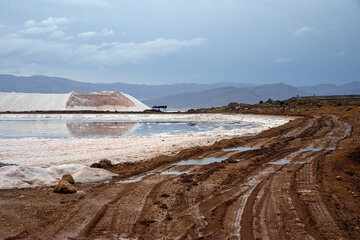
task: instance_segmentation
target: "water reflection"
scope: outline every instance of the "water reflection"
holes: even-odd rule
[[[79,121],[57,120],[0,120],[0,138],[24,138],[28,137],[43,138],[63,138],[70,137],[93,138],[110,137],[133,136],[150,136],[159,134],[166,135],[171,135],[211,131],[218,129],[222,131],[250,127],[249,124],[212,123],[197,123],[193,122],[189,123],[181,122],[172,123],[164,122],[135,122],[113,121]]]
[[[87,137],[91,136],[96,137],[111,137],[122,136],[129,132],[133,130],[141,124],[132,122],[75,122],[65,123],[72,137]]]

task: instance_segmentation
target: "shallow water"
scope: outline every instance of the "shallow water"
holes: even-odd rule
[[[227,149],[221,149],[224,151],[237,151],[244,152],[242,151],[256,150],[260,148],[256,147],[248,147],[244,146],[246,147],[242,146],[244,147],[239,147]]]
[[[178,175],[185,174],[188,172],[184,171],[177,171],[171,170],[172,168],[171,169],[161,172],[160,175]]]
[[[218,129],[227,130],[246,128],[250,126],[249,124],[213,123],[204,123],[154,122],[135,122],[113,121],[81,121],[54,119],[49,120],[0,120],[0,138],[24,138],[28,137],[43,138],[63,138],[70,137],[93,138],[111,137],[132,136],[150,136],[160,134],[167,134],[172,135],[210,131]]]
[[[209,158],[197,159],[184,160],[177,163],[173,163],[172,165],[180,166],[181,165],[204,165],[213,163],[217,162],[221,162],[227,159],[228,158],[223,158],[207,157]]]
[[[141,181],[144,177],[151,175],[153,175],[153,173],[148,173],[144,175],[136,178],[132,178],[124,180],[120,180],[116,183],[132,183]]]
[[[280,165],[289,164],[290,162],[291,161],[284,159],[282,159],[274,162],[270,162],[269,164],[276,165]]]
[[[331,139],[340,140],[345,139],[345,137],[337,137],[329,136],[325,138]]]
[[[332,151],[336,149],[337,148],[306,148],[298,150],[301,152],[310,151],[317,152],[323,150]]]

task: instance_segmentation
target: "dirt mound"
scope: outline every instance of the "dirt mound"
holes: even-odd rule
[[[107,92],[93,93],[91,94],[74,92],[70,97],[66,103],[66,109],[94,109],[102,111],[105,110],[113,110],[126,108],[135,107],[136,104],[119,92]]]

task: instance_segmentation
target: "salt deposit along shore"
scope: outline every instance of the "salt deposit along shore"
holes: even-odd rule
[[[110,159],[113,163],[132,162],[147,160],[160,155],[172,155],[177,153],[183,149],[201,145],[205,146],[210,145],[219,140],[239,136],[256,134],[270,128],[280,126],[295,118],[291,117],[258,115],[228,114],[167,114],[163,115],[151,114],[147,115],[135,114],[110,116],[112,115],[66,115],[50,116],[38,115],[28,116],[15,114],[10,116],[0,116],[0,119],[11,118],[38,118],[44,117],[81,118],[114,119],[118,120],[143,122],[150,121],[177,122],[216,122],[221,123],[228,122],[245,123],[251,125],[244,128],[227,130],[220,128],[211,131],[169,135],[165,133],[152,136],[124,136],[117,138],[67,138],[55,139],[33,138],[9,139],[0,139],[0,162],[8,164],[14,164],[24,167],[48,167],[70,164],[71,168],[75,168],[72,164],[78,164],[83,166],[87,166],[104,158]],[[24,175],[24,179],[18,181],[24,181],[28,177],[33,177],[33,173],[27,175],[28,170],[22,170],[16,166],[8,166],[0,168],[0,176],[3,180],[7,177],[14,177],[18,175]],[[30,187],[49,184],[55,179],[49,179],[48,181],[44,180],[31,182]],[[9,183],[6,188],[19,186],[27,187],[18,183]],[[14,169],[9,176],[9,171],[4,171],[9,168]],[[96,172],[94,176],[100,174]],[[110,177],[106,175],[106,180]]]

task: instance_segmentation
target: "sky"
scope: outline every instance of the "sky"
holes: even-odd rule
[[[353,81],[360,81],[360,0],[227,0],[30,0],[1,0],[0,5],[0,73],[28,76],[33,75],[42,75],[64,77],[79,81],[90,82],[119,82],[143,84],[155,84],[232,82],[262,84],[282,82],[296,86],[310,85],[326,83],[342,84]]]

